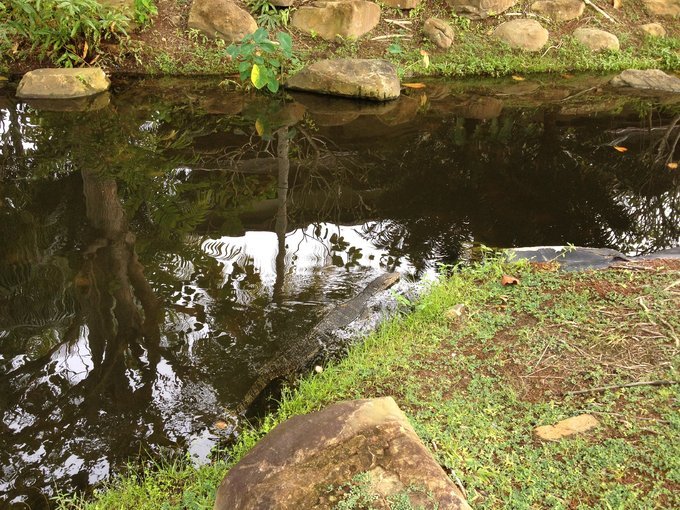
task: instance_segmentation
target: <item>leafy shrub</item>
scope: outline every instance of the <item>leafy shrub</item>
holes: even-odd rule
[[[66,67],[73,67],[99,52],[100,43],[104,40],[118,40],[127,36],[130,19],[122,13],[103,6],[94,0],[0,0],[0,17],[7,21],[3,23],[5,39],[30,44],[30,52],[37,51],[39,58],[48,57],[56,64]],[[3,34],[0,32],[0,48],[3,44]]]
[[[287,27],[288,25],[290,13],[290,9],[279,9],[267,0],[247,0],[246,2],[252,12],[257,15],[257,22],[258,26],[269,29],[274,29],[280,26]]]
[[[151,17],[157,15],[158,11],[156,6],[153,0],[135,0],[135,4],[134,20],[141,25],[146,25],[150,23]]]
[[[268,33],[265,29],[259,28],[252,34],[246,35],[240,43],[230,45],[226,51],[237,62],[241,82],[245,84],[251,83],[256,89],[261,89],[266,86],[270,92],[275,93],[279,90],[280,84],[285,78],[289,69],[297,65],[299,60],[293,54],[291,37],[288,33],[278,32],[276,41],[270,40]]]

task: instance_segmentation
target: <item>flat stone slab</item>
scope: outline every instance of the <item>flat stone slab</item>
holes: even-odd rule
[[[398,98],[400,94],[400,84],[396,70],[388,61],[377,59],[328,59],[315,62],[304,68],[295,75],[288,79],[286,86],[291,89],[345,97],[351,97],[379,101],[384,101]]]
[[[270,509],[275,510],[328,509],[337,508],[338,498],[329,493],[329,487],[341,487],[352,483],[357,475],[367,476],[370,481],[370,490],[376,497],[376,508],[389,508],[380,504],[397,494],[408,497],[413,508],[470,509],[458,488],[448,477],[420,440],[404,415],[391,397],[341,402],[314,413],[294,417],[277,426],[229,471],[218,489],[214,510],[241,510]],[[423,489],[418,491],[409,488]]]
[[[496,28],[493,33],[493,37],[497,38],[503,41],[513,48],[529,51],[538,51],[542,49],[548,41],[549,35],[548,31],[543,27],[537,21],[528,19],[518,19],[503,23]]]
[[[532,262],[556,262],[560,264],[561,268],[570,271],[574,271],[590,269],[603,269],[608,267],[613,263],[619,261],[625,261],[629,260],[626,256],[615,250],[604,248],[570,247],[561,246],[543,247],[532,247],[514,248],[508,251],[510,260],[528,260]]]
[[[589,414],[583,414],[578,416],[573,417],[560,421],[553,425],[540,426],[534,429],[534,433],[539,440],[548,441],[555,441],[588,431],[598,426],[599,422],[595,417]]]
[[[631,70],[624,71],[610,81],[610,85],[614,87],[625,87],[637,89],[676,93],[680,93],[680,78],[667,74],[660,70],[655,69],[645,70]]]
[[[343,38],[358,38],[370,31],[379,23],[381,11],[376,3],[363,0],[334,0],[332,1],[317,1],[311,4],[299,7],[293,14],[291,20],[291,25],[309,34],[315,34],[326,40],[334,40],[339,36]]]
[[[100,68],[64,69],[50,69],[31,70],[23,76],[18,86],[16,94],[18,98],[51,99],[70,99],[91,96],[108,90],[111,82]]]

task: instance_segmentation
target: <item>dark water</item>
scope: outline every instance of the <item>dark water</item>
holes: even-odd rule
[[[212,81],[116,83],[112,96],[67,107],[92,111],[53,111],[54,105],[16,103],[8,85],[0,95],[0,505],[25,501],[37,509],[55,489],[85,489],[121,468],[127,459],[172,449],[203,458],[223,432],[212,425],[241,399],[263,364],[292,339],[304,334],[334,304],[349,298],[376,274],[395,269],[417,278],[441,263],[468,258],[477,245],[503,246],[572,244],[616,248],[632,254],[679,245],[679,172],[667,165],[680,159],[680,102],[600,92],[569,96],[595,85],[586,79],[556,85],[546,80],[465,84],[433,83],[385,106],[300,95],[284,103],[224,92]]]

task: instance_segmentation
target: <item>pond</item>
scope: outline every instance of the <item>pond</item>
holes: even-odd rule
[[[444,265],[474,258],[480,246],[576,245],[614,248],[629,254],[645,253],[680,244],[680,171],[673,168],[680,156],[680,100],[607,93],[603,78],[541,77],[523,81],[429,82],[389,104],[372,104],[296,93],[283,101],[225,91],[216,80],[116,80],[111,93],[86,103],[18,103],[9,84],[0,93],[0,506],[25,502],[38,509],[54,491],[86,490],[124,467],[127,461],[179,452],[204,462],[212,446],[233,432],[229,419],[264,366],[294,340],[305,336],[327,311],[354,296],[377,275],[396,270],[414,281]]]

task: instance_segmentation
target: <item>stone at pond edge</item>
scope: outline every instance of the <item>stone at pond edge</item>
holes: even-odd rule
[[[594,28],[578,28],[573,32],[573,36],[581,43],[594,52],[606,50],[618,51],[620,47],[618,38],[613,34],[606,31]]]
[[[256,31],[257,24],[253,17],[230,0],[194,0],[189,14],[188,27],[200,31],[210,38],[220,38],[229,44],[240,41],[243,37]]]
[[[610,85],[617,87],[628,87],[638,89],[651,90],[665,92],[680,93],[680,78],[666,74],[664,71],[654,69],[648,70],[626,70],[611,80]]]
[[[672,17],[680,16],[680,0],[643,0],[643,1],[648,12],[653,15]]]
[[[243,510],[268,509],[274,510],[323,509],[335,507],[327,488],[345,486],[357,475],[367,473],[370,480],[370,488],[378,497],[377,503],[386,502],[387,497],[397,494],[407,494],[413,507],[431,507],[435,501],[439,509],[470,509],[461,493],[420,441],[407,419],[391,397],[341,402],[314,413],[293,417],[276,427],[255,446],[246,456],[229,471],[218,489],[214,510]],[[409,487],[422,489],[409,491]]]
[[[454,36],[454,32],[451,26],[446,22],[440,19],[434,18],[430,18],[425,21],[423,28],[423,31],[427,38],[440,48],[446,49],[450,47],[453,42]]]
[[[641,31],[647,35],[653,37],[666,37],[666,30],[661,24],[657,23],[649,23],[640,26]]]
[[[555,441],[581,433],[588,431],[598,426],[599,422],[596,418],[589,414],[584,414],[573,417],[558,422],[554,425],[537,426],[534,430],[536,437],[545,441]]]
[[[51,99],[69,99],[89,96],[106,91],[110,87],[110,82],[103,71],[99,68],[83,68],[81,69],[39,69],[26,73],[22,78],[17,89],[16,95],[20,98]]]
[[[498,15],[516,4],[518,0],[447,0],[447,4],[451,7],[458,13],[474,19],[478,19],[493,15]]]
[[[564,22],[576,19],[583,14],[585,7],[585,3],[580,0],[541,0],[534,2],[531,6],[531,10],[539,14],[549,17],[558,22]]]
[[[396,70],[388,61],[376,59],[329,59],[315,62],[304,68],[295,75],[288,79],[286,86],[293,89],[332,95],[382,101],[396,99],[400,94],[400,85]]]
[[[523,19],[519,19],[503,23],[497,27],[493,33],[493,36],[502,40],[513,48],[522,49],[528,51],[538,51],[544,47],[548,40],[549,35],[548,31],[544,28],[536,20]]]
[[[291,25],[309,34],[315,34],[326,40],[332,40],[339,36],[345,38],[357,38],[372,30],[380,21],[380,7],[375,3],[363,0],[338,0],[336,1],[319,1],[298,8],[293,14],[291,20]]]

